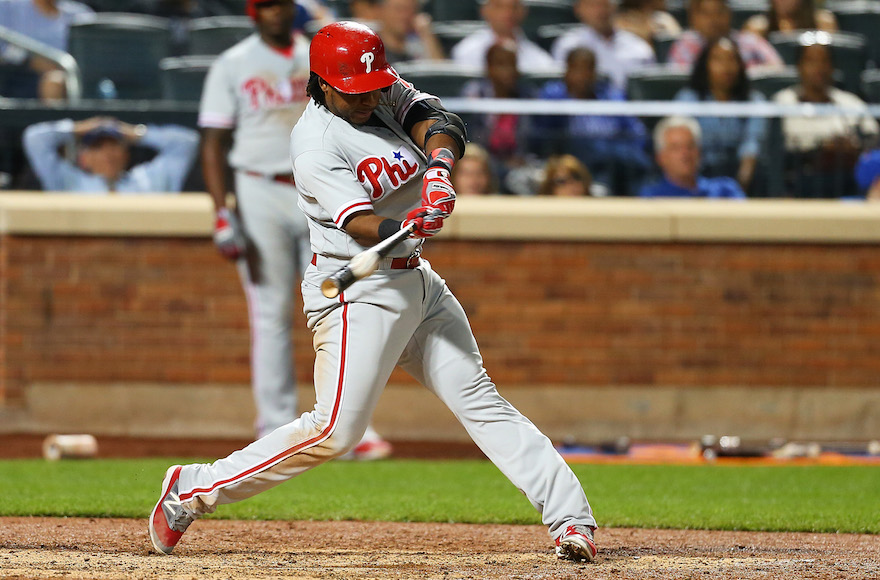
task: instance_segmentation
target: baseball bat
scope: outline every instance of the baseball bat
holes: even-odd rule
[[[370,248],[356,255],[343,267],[323,281],[321,285],[321,291],[326,298],[334,298],[357,281],[369,276],[376,270],[381,259],[398,245],[409,237],[416,229],[417,225],[411,222],[408,226]]]

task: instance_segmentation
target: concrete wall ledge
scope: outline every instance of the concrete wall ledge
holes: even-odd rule
[[[464,239],[657,242],[821,243],[868,244],[880,241],[880,204],[821,200],[646,200],[630,198],[577,199],[495,196],[463,197],[457,201],[455,213],[439,237],[445,239]],[[209,237],[213,221],[211,199],[202,193],[104,196],[23,192],[0,193],[0,234],[59,236],[110,236]]]

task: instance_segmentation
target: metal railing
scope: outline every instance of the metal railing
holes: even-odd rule
[[[66,52],[60,50],[22,34],[0,25],[0,40],[10,43],[28,52],[42,57],[58,65],[65,72],[65,84],[68,103],[79,103],[82,93],[79,66],[73,56]]]

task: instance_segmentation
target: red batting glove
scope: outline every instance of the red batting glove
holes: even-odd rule
[[[410,237],[423,238],[428,238],[433,236],[442,229],[444,216],[440,210],[436,208],[429,208],[424,206],[410,211],[406,218],[401,224],[401,229],[404,229],[414,222],[416,225],[416,230],[412,233]]]
[[[451,171],[455,161],[454,155],[446,148],[437,148],[431,152],[426,172],[423,178],[422,203],[425,207],[438,209],[447,217],[453,212],[456,196],[451,180]]]
[[[234,260],[244,255],[246,247],[246,241],[242,227],[236,215],[225,208],[221,208],[217,211],[213,238],[214,242],[219,252],[228,259]]]

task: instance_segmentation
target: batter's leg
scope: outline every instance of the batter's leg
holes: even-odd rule
[[[285,203],[295,205],[295,195],[286,195],[286,190],[296,191],[286,185],[271,183],[262,178],[237,174],[237,196],[245,230],[252,245],[250,256],[239,261],[238,268],[247,299],[251,332],[251,366],[253,394],[257,412],[256,431],[258,436],[263,436],[293,420],[297,413],[297,401],[292,360],[292,307],[295,289],[298,282],[297,271],[300,258],[287,219]]]
[[[424,321],[416,331],[400,362],[401,366],[436,394],[451,410],[483,452],[528,499],[539,512],[553,539],[563,534],[569,525],[597,526],[581,484],[547,437],[497,392],[496,388],[483,367],[481,356],[464,311],[443,280],[424,265],[426,272],[426,315]]]
[[[406,306],[414,304],[394,290],[395,281],[382,282],[379,274],[375,279],[361,285],[363,291],[376,297],[376,303],[339,303],[322,297],[316,284],[303,283],[307,303],[320,303],[324,307],[307,313],[314,325],[316,408],[227,457],[210,464],[183,465],[179,478],[179,495],[182,506],[190,516],[196,517],[214,511],[218,505],[238,501],[255,495],[345,452],[358,443],[366,428],[381,393],[412,332],[419,323],[421,312]],[[411,280],[406,285],[416,287],[421,296],[420,280]],[[319,274],[314,277],[318,284],[324,277]]]

